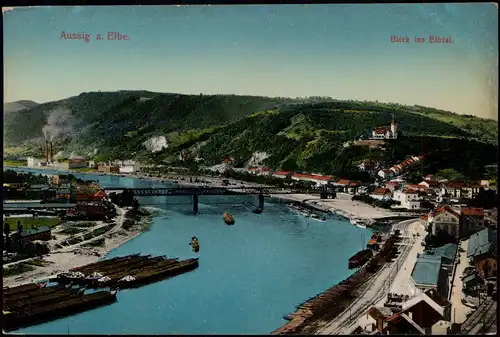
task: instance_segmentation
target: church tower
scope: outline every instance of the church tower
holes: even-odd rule
[[[394,114],[392,116],[391,126],[391,130],[392,136],[394,139],[397,138],[397,125]]]

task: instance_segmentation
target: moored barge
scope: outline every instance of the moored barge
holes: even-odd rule
[[[373,251],[370,249],[365,249],[361,251],[360,251],[353,256],[349,259],[349,269],[351,269],[363,266],[364,264],[368,262],[373,255]]]

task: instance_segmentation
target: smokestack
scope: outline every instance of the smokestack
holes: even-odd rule
[[[45,146],[45,150],[46,162],[50,161],[49,160],[49,141],[47,140],[44,142],[46,143]]]
[[[53,162],[53,144],[51,140],[50,145],[50,162]]]

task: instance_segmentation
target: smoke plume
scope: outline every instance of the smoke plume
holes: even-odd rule
[[[60,136],[67,135],[71,134],[76,123],[76,119],[69,108],[63,106],[59,106],[52,110],[51,111],[46,124],[42,130],[46,140],[52,140]]]

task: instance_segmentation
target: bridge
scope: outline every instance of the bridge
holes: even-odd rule
[[[193,196],[193,211],[198,214],[198,197],[201,195],[258,195],[259,199],[259,207],[262,211],[264,208],[264,197],[272,195],[295,194],[319,194],[324,198],[336,192],[333,188],[289,188],[267,187],[183,187],[161,188],[135,188],[113,187],[107,187],[103,189],[107,192],[105,193],[118,192],[123,192],[124,190],[128,190],[132,191],[134,196],[140,197],[145,196]]]

